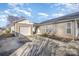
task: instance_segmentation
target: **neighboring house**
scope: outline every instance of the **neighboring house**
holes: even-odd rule
[[[1,28],[0,28],[0,33],[5,29]]]
[[[74,13],[64,16],[53,19],[45,21],[36,25],[35,23],[35,27],[38,27],[37,32],[36,30],[37,34],[41,34],[45,33],[54,34],[61,37],[75,37],[73,36],[78,37],[79,35],[79,12],[75,12],[77,13]]]
[[[0,28],[0,32],[4,31],[2,30],[4,29]]]
[[[20,19],[22,20],[16,21],[12,24],[10,25],[11,29],[11,33],[13,33],[17,36],[27,36],[32,35],[32,33],[33,23],[28,20],[24,19]]]
[[[2,35],[5,30],[5,28],[0,28],[0,35]]]

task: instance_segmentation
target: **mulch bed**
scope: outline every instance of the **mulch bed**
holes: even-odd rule
[[[41,36],[46,37],[57,40],[65,42],[69,42],[73,40],[75,41],[79,40],[79,38],[70,38],[66,37],[68,38],[64,37],[60,37],[53,34],[54,35],[43,34],[39,36]]]

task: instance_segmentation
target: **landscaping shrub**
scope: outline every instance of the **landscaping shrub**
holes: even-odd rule
[[[4,38],[9,37],[12,35],[8,34],[3,34],[2,37],[6,37]]]
[[[9,33],[12,31],[10,30],[12,29],[8,28],[6,29],[5,29],[3,33],[0,35],[0,39],[4,38],[13,37],[16,35]]]
[[[71,38],[65,37],[67,38],[63,37],[60,37],[54,34],[49,35],[48,33],[44,33],[40,36],[46,37],[57,40],[65,42],[69,42],[73,40],[73,38]],[[76,40],[77,40],[77,39],[76,38]]]
[[[41,34],[41,36],[48,37],[49,36],[48,33],[45,33]]]
[[[4,34],[0,35],[1,40],[3,38],[14,37],[16,35],[8,33],[6,34],[7,33],[2,33]]]

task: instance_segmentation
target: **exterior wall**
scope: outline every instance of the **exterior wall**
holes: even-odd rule
[[[15,31],[18,33],[20,33],[20,27],[29,27],[30,28],[29,31],[30,35],[32,35],[32,25],[30,24],[24,24],[18,23],[15,25],[16,29]]]
[[[16,36],[19,36],[21,34],[20,31],[20,27],[29,27],[29,31],[28,29],[30,35],[34,34],[32,33],[33,23],[29,22],[31,21],[25,20],[20,22],[19,22],[15,24],[15,25],[11,27],[11,32],[13,32],[14,31]]]
[[[11,33],[16,30],[15,29],[14,27],[16,26],[12,26],[11,29]]]
[[[63,37],[71,37],[75,35],[74,32],[75,28],[74,30],[74,22],[70,21],[72,22],[68,22],[60,23],[56,24],[56,35]],[[71,34],[67,33],[67,26],[66,28],[67,24],[67,23],[71,23],[71,33],[69,33]]]
[[[21,23],[30,24],[34,24],[30,21],[28,20],[24,20],[20,22],[17,23]]]
[[[75,36],[75,22],[73,21],[69,21],[71,22],[67,22],[57,23],[53,24],[43,25],[39,27],[40,31],[40,34],[48,32],[46,30],[46,29],[51,30],[50,34],[54,34],[58,36],[65,37],[70,37]],[[71,23],[71,34],[68,34],[67,32],[67,28],[66,27],[67,23]]]
[[[75,19],[75,36],[78,37],[79,37],[79,18]]]
[[[39,27],[37,30],[37,34],[41,34]]]
[[[59,35],[57,36],[65,34],[65,28],[66,26],[65,25],[67,24],[63,23],[60,23],[56,24],[56,35]]]
[[[50,24],[48,25],[40,26],[39,29],[41,33],[40,34],[44,33],[48,33],[52,34],[56,32],[55,29],[55,24]]]

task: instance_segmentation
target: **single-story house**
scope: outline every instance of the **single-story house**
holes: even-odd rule
[[[79,12],[77,12],[67,15],[63,16],[53,19],[42,22],[38,24],[35,24],[34,27],[36,27],[37,30],[36,31],[37,34],[41,34],[45,33],[54,34],[61,37],[78,37],[79,35]]]
[[[20,19],[22,20],[17,20],[13,22],[14,23],[9,26],[11,29],[11,33],[13,33],[17,36],[28,36],[32,35],[32,33],[33,23],[31,21],[24,19]]]
[[[0,28],[0,32],[4,31],[2,30],[4,29]]]
[[[3,31],[4,33],[5,28],[0,28],[0,35],[2,35]]]

